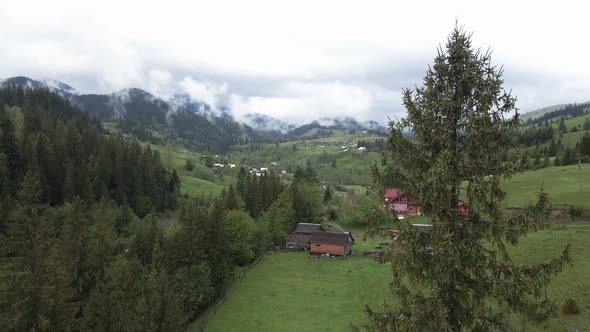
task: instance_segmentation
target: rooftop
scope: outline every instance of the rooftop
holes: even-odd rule
[[[336,245],[344,245],[348,244],[350,239],[354,240],[350,232],[345,232],[347,233],[341,232],[316,232],[311,235],[310,242],[313,243],[331,244]]]
[[[294,232],[294,233],[298,233],[309,234],[316,232],[323,230],[322,229],[320,224],[306,223],[299,223],[297,227]]]

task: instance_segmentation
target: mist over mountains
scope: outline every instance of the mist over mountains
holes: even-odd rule
[[[178,113],[192,113],[200,116],[205,120],[213,124],[220,122],[236,122],[243,126],[246,126],[262,135],[267,137],[271,134],[286,134],[300,126],[266,114],[258,113],[249,113],[236,118],[229,107],[216,105],[200,100],[196,100],[186,92],[175,92],[170,98],[163,98],[152,94],[144,90],[135,88],[128,88],[107,94],[82,94],[68,84],[52,79],[37,80],[22,76],[18,76],[3,80],[0,84],[25,86],[31,88],[44,88],[56,93],[69,100],[83,111],[92,115],[101,121],[116,121],[121,120],[141,123],[150,127],[150,121],[163,126],[168,122]],[[360,122],[351,117],[322,117],[306,125],[333,129],[386,131],[386,127],[375,121]]]

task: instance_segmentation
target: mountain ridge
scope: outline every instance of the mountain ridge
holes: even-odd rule
[[[238,122],[260,132],[263,136],[268,137],[274,133],[286,134],[298,127],[298,126],[270,115],[259,113],[249,113],[240,117],[234,117],[231,113],[231,109],[225,106],[209,105],[204,102],[192,99],[188,94],[177,92],[169,98],[163,98],[139,88],[127,88],[105,94],[87,94],[81,93],[71,86],[63,82],[52,79],[37,80],[24,76],[15,76],[0,82],[3,85],[21,85],[33,88],[45,88],[60,95],[76,105],[82,110],[96,116],[101,120],[112,120],[123,117],[129,112],[127,104],[139,103],[147,107],[151,114],[159,118],[163,116],[154,110],[155,105],[161,109],[161,113],[166,113],[165,118],[169,118],[171,114],[181,109],[203,116],[211,122],[215,122],[214,118],[222,118]],[[334,129],[361,130],[370,130],[387,131],[385,127],[375,121],[360,122],[351,117],[323,117],[305,125],[316,123],[322,126]]]

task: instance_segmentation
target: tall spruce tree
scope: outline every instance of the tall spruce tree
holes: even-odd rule
[[[457,26],[449,36],[445,49],[440,48],[432,66],[428,68],[422,87],[403,91],[403,103],[408,112],[407,118],[390,123],[389,149],[393,162],[384,157],[381,166],[372,165],[372,175],[383,187],[396,186],[411,192],[420,199],[423,211],[431,220],[432,228],[427,232],[415,231],[409,223],[402,223],[402,240],[406,249],[394,252],[388,257],[393,264],[392,290],[401,303],[398,307],[386,307],[385,313],[366,308],[371,321],[365,328],[372,331],[470,331],[509,330],[508,315],[515,313],[530,321],[540,322],[556,312],[554,303],[546,298],[544,290],[551,279],[569,260],[569,244],[560,256],[547,262],[526,266],[511,260],[506,244],[516,245],[522,236],[541,227],[543,214],[548,203],[547,194],[540,192],[537,204],[520,215],[505,215],[500,204],[505,195],[499,183],[513,173],[514,160],[501,160],[510,144],[510,134],[518,123],[514,97],[503,89],[502,71],[491,64],[491,53],[473,49],[470,35]],[[458,209],[459,198],[466,200],[469,206],[467,216]],[[412,131],[415,140],[408,140],[403,133]]]
[[[61,255],[55,234],[44,213],[47,206],[40,204],[41,188],[38,176],[28,173],[24,178],[18,196],[18,208],[15,213],[14,220],[8,224],[6,236],[0,238],[0,326],[8,330],[25,331],[67,330],[78,308],[70,302],[75,293],[69,284],[71,280],[65,271],[66,266],[63,255]]]

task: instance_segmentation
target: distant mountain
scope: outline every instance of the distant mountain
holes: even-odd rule
[[[287,135],[290,137],[302,131],[317,128],[321,129],[368,130],[379,132],[385,132],[387,128],[374,121],[360,122],[351,117],[325,117],[298,128],[292,124],[265,114],[255,113],[248,114],[238,121],[232,117],[230,108],[217,105],[211,105],[194,99],[186,93],[177,93],[168,99],[163,99],[141,89],[133,88],[124,89],[110,94],[82,94],[66,83],[49,79],[39,81],[19,75],[0,82],[0,86],[15,85],[24,86],[35,89],[40,88],[47,89],[60,95],[85,112],[102,122],[115,122],[121,131],[133,135],[142,140],[151,141],[161,141],[171,137],[190,147],[201,148],[205,147],[225,150],[230,145],[252,141],[285,139],[282,136],[295,130],[295,134]]]
[[[48,79],[39,81],[27,77],[21,76],[17,76],[6,79],[0,82],[0,85],[4,86],[11,85],[15,85],[24,86],[35,89],[43,88],[59,94],[63,96],[69,95],[73,95],[78,94],[76,90],[70,86],[62,82]]]
[[[361,123],[351,117],[340,117],[332,118],[324,117],[305,125],[300,126],[288,132],[285,137],[289,139],[297,139],[305,137],[312,138],[318,138],[327,137],[332,135],[332,130],[342,130],[367,131],[377,135],[386,135],[386,128],[374,121],[369,121]]]
[[[77,90],[65,83],[56,80],[50,79],[45,79],[41,81],[41,82],[47,86],[54,89],[75,95],[79,94]]]
[[[296,126],[268,115],[257,113],[251,113],[245,115],[243,119],[241,119],[242,122],[257,130],[266,132],[271,131],[277,131],[281,133],[286,133],[296,128]]]
[[[214,107],[205,103],[201,101],[196,101],[191,98],[192,97],[185,93],[175,93],[171,98],[167,100],[170,104],[173,110],[176,110],[180,108],[183,108],[189,111],[200,114],[209,118],[214,117],[231,118],[231,111],[229,108],[221,106],[222,107]]]
[[[330,129],[358,130],[369,130],[386,131],[386,128],[375,121],[360,122],[351,117],[323,117],[311,123]]]
[[[371,120],[367,121],[362,123],[363,127],[369,130],[386,131],[387,131],[387,127],[384,126],[375,121]]]
[[[214,116],[206,111],[212,108],[178,97],[173,103],[153,95],[146,91],[135,88],[124,89],[110,94],[78,94],[74,88],[62,82],[47,80],[43,82],[20,76],[7,79],[1,82],[1,86],[17,85],[35,89],[47,89],[60,95],[75,105],[81,110],[102,122],[115,122],[121,132],[132,135],[141,140],[161,144],[172,141],[197,150],[210,149],[221,152],[227,151],[231,145],[255,141],[260,141],[264,138],[250,127],[236,122],[229,115]],[[221,108],[220,113],[229,113],[229,110]]]

